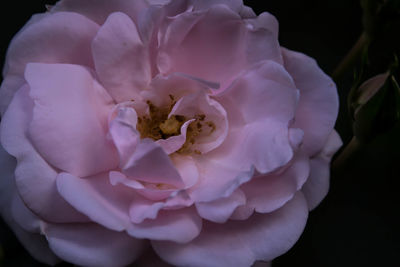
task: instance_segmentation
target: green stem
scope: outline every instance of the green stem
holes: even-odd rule
[[[366,46],[368,43],[368,37],[367,35],[364,31],[360,36],[359,38],[352,48],[347,54],[344,58],[339,64],[334,71],[332,75],[333,80],[338,81],[347,70],[353,67],[357,60],[361,57],[363,50]]]

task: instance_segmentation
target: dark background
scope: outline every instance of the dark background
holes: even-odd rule
[[[400,266],[399,254],[400,250],[399,188],[400,170],[400,145],[398,140],[400,136],[399,126],[371,140],[353,159],[344,171],[333,176],[331,180],[331,190],[320,206],[310,213],[308,224],[301,238],[289,252],[274,261],[273,267],[302,266],[319,267],[360,266]],[[259,1],[243,1],[255,10],[257,14],[267,11],[275,15],[280,23],[280,43],[287,48],[305,53],[316,59],[320,66],[326,73],[331,74],[341,60],[357,40],[362,31],[362,10],[358,1],[354,0],[295,1],[291,0]],[[4,63],[4,56],[10,40],[34,13],[45,12],[45,4],[52,4],[56,1],[35,0],[31,1],[2,3],[0,30],[1,35],[0,60]],[[4,222],[0,220],[0,266],[43,266],[30,257]],[[353,71],[349,71],[343,78],[337,81],[338,89],[342,105],[336,127],[345,144],[352,138],[351,125],[346,109],[345,101],[353,80]],[[69,266],[67,263],[59,266]]]

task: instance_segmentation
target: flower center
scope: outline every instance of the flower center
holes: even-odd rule
[[[141,138],[150,138],[154,140],[167,139],[172,136],[176,136],[181,134],[181,128],[184,123],[191,119],[195,119],[188,126],[186,132],[186,141],[177,152],[181,154],[188,154],[192,153],[201,154],[200,150],[192,149],[192,147],[196,142],[196,138],[203,133],[206,127],[206,135],[213,133],[217,126],[211,121],[206,121],[206,115],[202,114],[198,114],[191,118],[181,115],[172,115],[168,118],[171,111],[176,102],[171,94],[170,96],[171,102],[167,107],[157,107],[150,101],[146,102],[148,106],[149,114],[138,117],[138,119],[136,127],[140,134]]]

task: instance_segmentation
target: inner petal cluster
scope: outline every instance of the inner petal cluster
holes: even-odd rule
[[[205,135],[213,134],[217,127],[213,121],[206,120],[206,115],[202,113],[192,116],[188,116],[176,114],[170,114],[176,102],[175,97],[169,94],[170,102],[167,106],[159,107],[149,100],[145,101],[148,107],[148,113],[138,117],[136,128],[140,134],[140,138],[149,138],[155,141],[162,139],[166,140],[171,137],[183,134],[185,135],[185,141],[181,147],[176,152],[180,154],[189,154],[193,153],[197,154],[201,154],[200,150],[191,148],[196,143],[196,139],[200,134]],[[185,123],[189,121],[190,120],[189,124],[187,127],[186,132],[181,131],[181,129]]]

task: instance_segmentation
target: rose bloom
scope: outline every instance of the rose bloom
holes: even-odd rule
[[[270,261],[292,247],[304,229],[309,211],[318,205],[327,193],[329,185],[329,165],[332,156],[341,145],[341,140],[333,128],[338,113],[338,96],[334,83],[309,56],[282,48],[278,42],[278,22],[270,13],[257,15],[239,0],[175,0],[171,1],[139,0],[61,0],[46,13],[33,16],[12,41],[7,54],[0,93],[1,115],[1,152],[0,209],[3,217],[33,257],[48,264],[54,264],[61,260],[84,266],[124,266],[135,262],[150,246],[163,261],[179,266],[250,266],[258,260]]]

